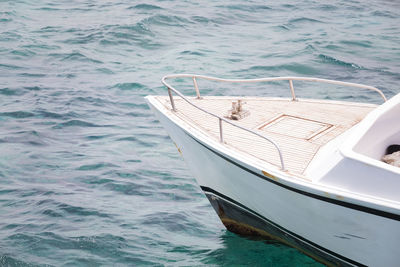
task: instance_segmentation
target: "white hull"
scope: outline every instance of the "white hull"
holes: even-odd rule
[[[229,228],[230,223],[236,223],[236,227],[242,226],[267,232],[282,241],[297,248],[326,264],[381,266],[400,266],[400,216],[395,209],[378,209],[377,205],[358,199],[353,199],[332,193],[329,189],[309,186],[296,180],[290,181],[286,177],[270,176],[258,165],[232,151],[176,118],[171,111],[148,97],[149,104],[181,152],[189,168],[199,184],[208,197],[224,223]]]

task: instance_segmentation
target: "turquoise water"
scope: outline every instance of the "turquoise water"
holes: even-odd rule
[[[362,83],[379,87],[389,98],[400,91],[400,4],[395,1],[191,1],[84,1],[2,0],[0,6],[0,266],[17,266],[178,265],[319,266],[315,261],[291,248],[276,243],[246,239],[226,231],[186,167],[168,136],[145,103],[143,97],[148,94],[167,94],[159,81],[163,75],[173,73],[196,73],[229,78],[250,78],[287,75],[312,76]],[[300,94],[326,98],[379,102],[378,95],[358,90],[307,91],[300,86]],[[266,95],[275,93],[256,89],[250,93]],[[234,93],[244,95],[249,92],[245,88],[236,88]],[[230,93],[212,88],[207,91],[212,94]]]

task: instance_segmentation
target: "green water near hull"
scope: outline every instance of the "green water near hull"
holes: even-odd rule
[[[142,99],[148,94],[167,94],[160,82],[162,75],[173,73],[195,73],[230,78],[251,78],[277,76],[312,76],[362,83],[378,87],[389,97],[400,92],[400,54],[398,46],[400,42],[400,4],[390,1],[335,1],[327,3],[316,1],[220,1],[216,2],[180,1],[44,1],[20,0],[0,2],[0,171],[0,266],[18,266],[177,265],[319,266],[315,261],[293,249],[279,244],[247,239],[227,232],[186,167],[168,136]],[[346,90],[339,88],[309,88],[295,82],[298,97],[319,97],[327,99],[380,102],[379,95],[361,90]],[[202,93],[219,95],[228,94],[244,95],[289,96],[287,85],[273,84],[269,87],[216,87],[200,83]],[[184,92],[194,94],[192,90],[185,87]]]

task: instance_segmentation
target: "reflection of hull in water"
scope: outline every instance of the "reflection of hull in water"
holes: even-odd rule
[[[354,193],[329,186],[334,176],[348,188],[353,186],[354,181],[374,181],[374,176],[367,172],[373,165],[366,165],[364,174],[353,175],[358,168],[364,164],[356,161],[352,158],[335,158],[326,169],[331,171],[320,179],[327,177],[327,184],[315,183],[313,179],[305,179],[290,172],[277,171],[276,166],[265,164],[229,146],[229,142],[221,142],[186,121],[184,116],[177,116],[178,112],[171,111],[165,103],[165,98],[147,97],[149,104],[175,143],[191,171],[225,226],[230,231],[246,235],[254,235],[273,239],[296,248],[326,265],[361,266],[396,266],[400,260],[399,246],[400,234],[400,215],[394,200],[391,204],[379,198],[369,198],[361,193]],[[391,198],[395,191],[386,184],[381,183],[377,194],[387,193]],[[399,175],[394,173],[382,177],[392,182]],[[366,190],[368,184],[358,183],[355,189]],[[330,158],[326,149],[320,158]],[[384,168],[372,171],[386,171]],[[351,181],[346,184],[345,177]],[[353,170],[347,164],[353,164]],[[347,167],[348,173],[344,172]]]

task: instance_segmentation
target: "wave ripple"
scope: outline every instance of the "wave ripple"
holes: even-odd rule
[[[205,265],[248,266],[322,266],[294,249],[274,243],[246,239],[227,232],[199,188],[167,134],[148,107],[143,97],[149,94],[166,95],[166,88],[159,82],[162,76],[172,73],[195,73],[228,78],[251,78],[277,76],[313,76],[368,84],[379,87],[389,97],[399,92],[400,73],[399,30],[400,5],[397,1],[357,0],[353,1],[335,0],[324,3],[320,1],[217,1],[151,1],[105,0],[91,1],[20,0],[0,2],[0,266],[201,266]],[[199,82],[201,94],[274,95],[287,95],[287,87],[241,87],[229,86],[219,88]],[[379,96],[357,91],[330,90],[329,97],[333,99],[380,102]],[[325,90],[307,90],[298,83],[295,90],[299,97],[327,95]],[[192,83],[176,80],[186,93],[194,93]]]

